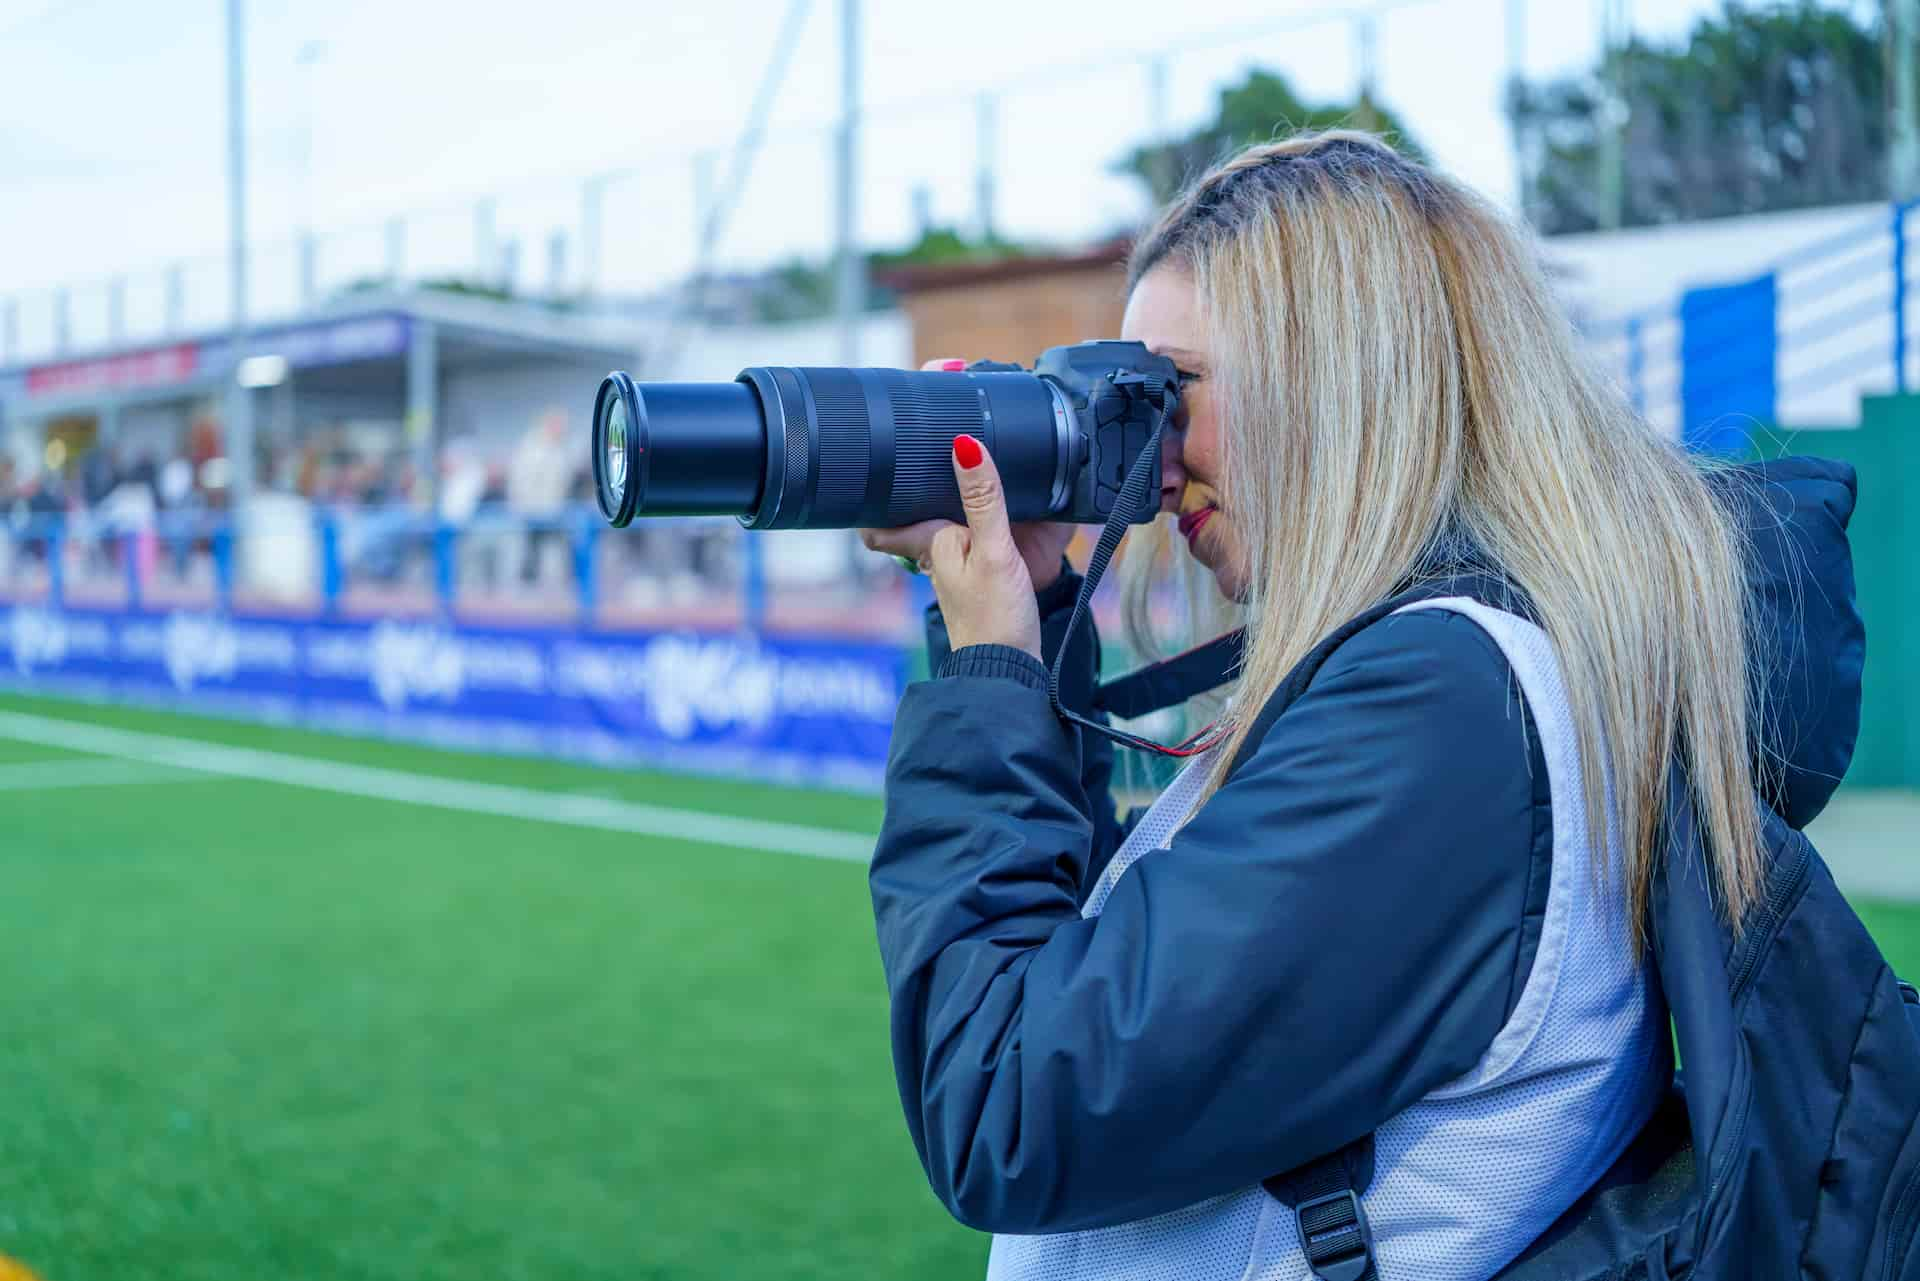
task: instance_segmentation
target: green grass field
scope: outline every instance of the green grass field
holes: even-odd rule
[[[603,1278],[978,1278],[986,1242],[949,1221],[927,1190],[902,1124],[888,1066],[884,996],[860,866],[469,812],[85,755],[21,739],[16,713],[406,772],[871,833],[880,813],[872,799],[459,754],[118,708],[0,696],[0,1145],[0,1248],[50,1281]],[[1869,921],[1906,972],[1920,972],[1920,908],[1869,906]],[[87,784],[45,787],[50,768]]]
[[[167,779],[0,792],[0,1231],[0,1249],[52,1281],[507,1278],[979,1277],[986,1242],[951,1222],[928,1191],[906,1134],[889,1069],[884,995],[863,871],[856,865],[451,811],[250,780],[183,773]],[[1,709],[402,770],[872,832],[877,800],[450,753],[122,709],[5,696]],[[73,755],[0,735],[0,787],[25,765]]]

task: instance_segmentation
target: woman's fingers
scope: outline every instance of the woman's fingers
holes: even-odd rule
[[[898,528],[878,529],[861,529],[860,536],[863,544],[874,551],[907,558],[919,563],[929,555],[936,534],[944,527],[959,528],[953,522],[936,519]]]
[[[973,535],[966,526],[949,523],[934,533],[927,560],[937,586],[959,581],[965,569]]]
[[[996,465],[979,441],[972,436],[963,434],[955,439],[953,450],[954,468],[968,527],[973,535],[973,545],[1016,553]]]
[[[924,362],[920,370],[924,372],[939,371],[955,372],[964,371],[968,363],[964,358],[938,358]]]
[[[949,638],[956,648],[983,643],[1011,645],[1038,658],[1042,654],[1039,619],[1031,576],[1013,539],[997,468],[977,439],[962,434],[953,441],[953,464],[967,525],[948,525],[935,533],[930,550],[934,587],[947,618]]]

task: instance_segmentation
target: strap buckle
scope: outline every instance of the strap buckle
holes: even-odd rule
[[[1117,389],[1138,389],[1137,394],[1156,409],[1169,413],[1176,409],[1180,401],[1177,380],[1171,382],[1157,375],[1130,370],[1124,370],[1110,375],[1110,380]]]
[[[1302,1245],[1313,1277],[1318,1281],[1365,1281],[1373,1276],[1373,1240],[1370,1227],[1358,1195],[1349,1188],[1331,1194],[1302,1201],[1294,1207]]]

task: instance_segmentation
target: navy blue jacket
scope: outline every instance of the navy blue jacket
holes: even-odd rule
[[[1108,788],[1113,761],[1104,741],[1085,742],[1050,712],[1043,666],[1015,650],[981,645],[946,655],[937,616],[929,630],[940,675],[907,690],[894,729],[885,819],[870,876],[891,1001],[894,1065],[910,1131],[937,1195],[962,1222],[994,1232],[1045,1233],[1130,1221],[1240,1189],[1346,1145],[1477,1062],[1508,1015],[1531,965],[1550,857],[1551,807],[1524,705],[1499,649],[1469,620],[1442,610],[1384,618],[1341,644],[1225,787],[1159,853],[1132,866],[1093,921],[1078,908],[1123,833]],[[1798,459],[1774,466],[1771,507],[1755,523],[1755,596],[1775,643],[1762,679],[1786,759],[1764,779],[1777,808],[1818,810],[1824,766],[1850,747],[1854,725],[1837,725],[1826,691],[1858,679],[1859,645],[1841,653],[1839,606],[1857,631],[1849,576],[1823,613],[1821,565],[1847,569],[1842,523],[1820,519],[1835,478]],[[1077,584],[1069,580],[1041,600],[1049,659]],[[1069,695],[1083,698],[1094,679],[1093,644],[1070,658]]]

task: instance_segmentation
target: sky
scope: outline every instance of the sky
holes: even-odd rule
[[[695,261],[698,170],[722,171],[786,22],[788,0],[707,0],[675,4],[572,0],[483,5],[377,0],[250,0],[246,5],[247,214],[255,311],[289,303],[298,276],[293,242],[302,224],[317,228],[323,284],[374,273],[385,259],[387,220],[402,214],[409,270],[469,272],[480,256],[478,202],[491,199],[493,244],[517,243],[522,283],[544,282],[557,233],[567,279],[582,274],[583,180],[601,174],[599,280],[632,290],[679,276]],[[977,101],[993,95],[994,222],[1015,238],[1067,245],[1128,224],[1146,210],[1140,186],[1114,172],[1115,161],[1155,127],[1150,61],[1166,66],[1163,121],[1176,132],[1206,119],[1219,90],[1257,66],[1283,72],[1308,99],[1351,97],[1359,74],[1352,6],[1295,0],[981,0],[950,10],[906,0],[865,0],[859,5],[862,100],[858,229],[869,246],[909,241],[918,190],[938,222],[972,224],[980,157]],[[103,312],[107,278],[127,276],[129,324],[155,323],[166,264],[183,263],[190,320],[217,324],[226,307],[227,143],[225,0],[0,0],[0,299],[15,298],[30,338],[58,285],[71,285],[77,333]],[[1597,0],[1389,0],[1376,19],[1379,90],[1440,164],[1505,203],[1515,189],[1499,96],[1508,58],[1509,5],[1520,5],[1526,73],[1536,78],[1588,66],[1597,50]],[[790,49],[768,132],[726,223],[718,261],[740,267],[829,250],[833,228],[832,143],[841,85],[839,0],[814,0]],[[1713,0],[1634,0],[1633,29],[1655,39],[1679,38]]]

